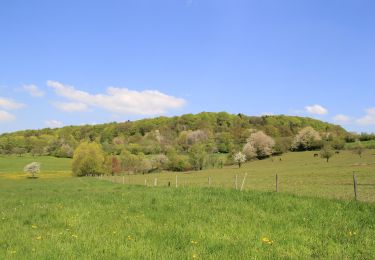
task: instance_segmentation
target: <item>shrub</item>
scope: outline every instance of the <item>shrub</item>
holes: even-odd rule
[[[90,143],[84,142],[78,146],[74,152],[72,166],[72,171],[74,176],[84,176],[88,174],[99,175],[104,173],[104,154],[100,145],[94,142]]]

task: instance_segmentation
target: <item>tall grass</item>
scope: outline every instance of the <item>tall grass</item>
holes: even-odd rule
[[[100,181],[94,178],[63,178],[57,179],[23,179],[18,181],[2,179],[0,183],[0,259],[111,259],[115,258],[132,259],[265,259],[273,258],[286,259],[306,259],[313,258],[336,259],[375,259],[375,205],[371,204],[295,196],[281,193],[251,191],[241,192],[224,188],[148,188],[141,186],[129,186]]]

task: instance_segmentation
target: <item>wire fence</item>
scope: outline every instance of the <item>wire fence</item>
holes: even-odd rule
[[[324,197],[349,200],[357,200],[371,202],[375,202],[375,183],[374,178],[367,176],[363,176],[360,180],[356,174],[345,174],[338,177],[332,176],[333,179],[320,178],[319,176],[292,176],[276,174],[269,174],[262,176],[255,176],[247,173],[231,174],[224,176],[207,175],[203,176],[196,174],[176,174],[171,173],[167,174],[150,174],[142,175],[134,174],[90,176],[100,180],[125,185],[140,185],[148,187],[169,187],[173,188],[196,187],[206,187],[229,188],[241,191],[246,190],[256,190],[260,191],[289,193],[299,195],[318,197]]]

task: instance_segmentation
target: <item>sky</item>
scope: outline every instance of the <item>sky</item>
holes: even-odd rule
[[[280,114],[306,116],[341,125],[350,131],[375,133],[375,1],[369,0],[189,0],[123,0],[119,1],[67,0],[0,0],[0,133],[26,129],[34,129],[141,119],[163,115],[170,116],[191,113],[224,111],[235,114],[260,115]]]

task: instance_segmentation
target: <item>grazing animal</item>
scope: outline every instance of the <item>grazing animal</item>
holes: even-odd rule
[[[315,153],[314,156],[315,157],[319,157],[319,154]]]

